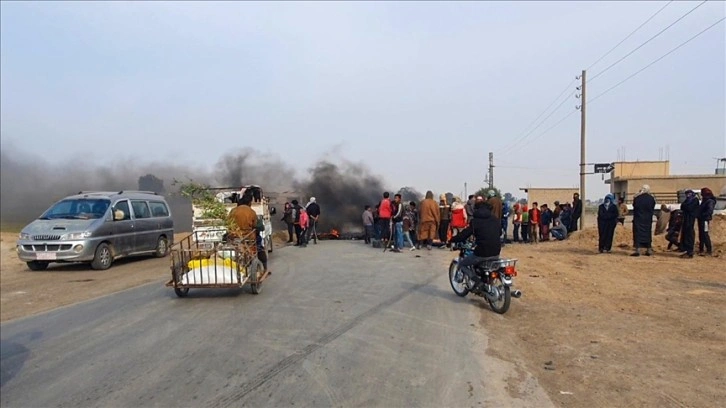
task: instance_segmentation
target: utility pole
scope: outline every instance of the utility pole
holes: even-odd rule
[[[465,181],[464,186],[464,196],[467,197],[468,197],[467,183]]]
[[[585,186],[586,182],[586,70],[583,70],[580,78],[581,80],[581,102],[580,109],[581,113],[580,146],[580,200],[582,201],[583,209],[583,213],[580,219],[580,229],[584,231],[585,225],[585,210],[586,190]]]
[[[489,152],[489,169],[488,180],[489,188],[492,189],[494,185],[494,171],[493,156],[493,152]]]

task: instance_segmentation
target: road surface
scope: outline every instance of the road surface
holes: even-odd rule
[[[324,241],[304,249],[292,247],[278,250],[272,255],[271,275],[258,296],[241,290],[191,289],[188,298],[180,299],[160,282],[1,325],[1,375],[0,406],[14,407],[156,406],[160,407],[313,406],[409,406],[460,407],[498,406],[544,407],[553,404],[531,376],[486,353],[489,333],[479,323],[483,307],[479,300],[457,298],[449,287],[444,264],[451,252],[429,251],[384,254],[359,242]]]

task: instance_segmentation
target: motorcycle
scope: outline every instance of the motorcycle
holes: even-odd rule
[[[457,296],[464,297],[470,292],[485,298],[494,312],[501,314],[506,313],[510,306],[511,298],[520,298],[522,294],[520,290],[512,290],[513,279],[517,274],[516,267],[517,259],[495,258],[482,258],[482,261],[464,271],[459,265],[463,259],[473,254],[473,246],[471,242],[456,244],[456,248],[459,252],[459,256],[451,261],[449,269],[449,281],[454,292]]]

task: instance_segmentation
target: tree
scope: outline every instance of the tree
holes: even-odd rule
[[[483,187],[474,193],[475,196],[481,196],[486,199],[488,197],[488,193],[490,189],[491,188],[485,187]],[[502,197],[501,191],[495,186],[491,187],[495,192],[497,196]]]
[[[418,203],[419,201],[423,199],[423,195],[414,188],[412,187],[402,187],[398,192],[398,194],[401,194],[403,202],[408,202],[413,201]]]

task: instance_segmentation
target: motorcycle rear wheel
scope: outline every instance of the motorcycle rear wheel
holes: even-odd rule
[[[469,290],[466,286],[463,279],[460,283],[456,281],[457,273],[463,274],[463,271],[460,271],[459,265],[456,261],[452,261],[449,268],[449,279],[452,289],[457,296],[461,297],[465,297],[469,292]]]
[[[503,314],[507,312],[509,308],[511,300],[511,292],[510,287],[506,285],[502,282],[501,278],[496,278],[491,280],[490,284],[498,290],[499,294],[498,298],[494,301],[488,298],[486,299],[490,305],[491,309],[495,312],[499,314]]]

